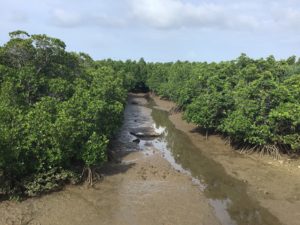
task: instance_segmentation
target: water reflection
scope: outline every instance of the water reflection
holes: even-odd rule
[[[166,128],[163,133],[162,137],[153,141],[152,144],[158,149],[162,151],[165,156],[176,169],[190,173],[193,177],[198,179],[202,188],[212,207],[214,208],[216,215],[224,225],[277,225],[281,224],[277,218],[271,214],[264,208],[260,206],[258,202],[249,197],[247,193],[247,185],[244,183],[228,175],[220,164],[202,154],[201,149],[196,148],[192,143],[187,135],[181,131],[177,130],[170,120],[168,118],[168,113],[164,111],[154,108],[150,105],[153,110],[152,113],[152,117],[156,124],[156,127],[160,127],[160,129]],[[140,144],[142,148],[145,142],[141,142]]]

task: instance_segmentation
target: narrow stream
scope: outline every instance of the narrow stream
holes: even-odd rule
[[[184,132],[177,130],[168,117],[168,113],[164,111],[155,108],[152,102],[147,106],[152,109],[151,115],[156,129],[164,130],[163,135],[159,138],[152,140],[144,140],[139,143],[140,149],[145,151],[149,143],[162,152],[164,156],[172,165],[176,169],[189,174],[193,177],[193,181],[198,184],[200,188],[208,199],[221,223],[225,225],[277,225],[281,224],[277,218],[271,214],[256,201],[247,194],[247,184],[232,177],[227,174],[221,165],[212,159],[207,157],[195,146]]]

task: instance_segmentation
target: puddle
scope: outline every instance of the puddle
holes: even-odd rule
[[[255,225],[277,225],[281,224],[277,218],[271,214],[264,208],[260,206],[258,202],[251,198],[247,193],[247,184],[228,175],[220,164],[202,154],[201,150],[194,146],[187,135],[181,131],[176,129],[172,122],[169,120],[167,112],[158,109],[150,105],[152,111],[151,115],[157,129],[164,130],[163,135],[159,138],[152,141],[154,147],[162,152],[164,156],[172,165],[175,169],[190,174],[208,199],[210,204],[214,209],[216,215],[223,225],[244,225],[248,224]],[[141,149],[145,148],[143,140],[140,144]]]
[[[168,118],[168,113],[155,107],[152,100],[146,107],[141,105],[127,105],[125,112],[125,121],[121,130],[119,140],[125,144],[127,152],[133,150],[138,146],[139,150],[147,153],[154,147],[161,152],[165,159],[168,160],[175,170],[190,175],[194,184],[198,186],[200,190],[204,193],[208,200],[209,204],[213,207],[215,214],[223,225],[280,225],[279,220],[267,210],[260,206],[258,202],[250,197],[247,193],[247,184],[234,178],[227,174],[221,165],[212,159],[207,157],[192,143],[187,134],[177,129]],[[141,139],[138,144],[131,142],[136,138],[129,133],[130,129],[146,126],[154,128],[155,131],[163,133],[160,137],[149,139]]]

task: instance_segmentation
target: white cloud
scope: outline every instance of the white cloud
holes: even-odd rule
[[[88,27],[91,26],[98,26],[100,27],[102,26],[109,27],[107,26],[116,27],[124,26],[125,22],[124,20],[108,16],[101,12],[97,13],[88,13],[80,11],[73,11],[67,10],[60,8],[53,10],[51,16],[51,23],[58,27],[71,28],[86,26]]]
[[[209,1],[183,0],[127,0],[123,1],[117,0],[113,3],[92,1],[95,3],[91,8],[81,4],[68,7],[63,4],[50,10],[51,14],[50,21],[56,26],[65,28],[84,27],[98,27],[117,28],[124,27],[134,29],[140,28],[171,29],[189,28],[196,29],[234,30],[263,31],[261,32],[282,30],[294,32],[294,29],[299,27],[300,13],[299,4],[296,4],[294,0],[290,0],[285,4],[280,0],[275,0],[271,3],[266,0],[257,1],[233,0],[213,0]]]
[[[299,20],[300,22],[300,10],[296,8],[292,8],[288,7],[289,8],[277,8],[273,10],[273,14],[272,15],[274,20],[274,24],[275,22],[279,28],[284,29],[299,29],[300,27]]]
[[[15,23],[25,23],[29,21],[29,17],[27,13],[23,11],[18,10],[14,10],[11,15],[10,18],[11,21]]]
[[[78,13],[67,11],[63,9],[54,9],[54,11],[52,13],[53,24],[64,27],[75,27],[83,24],[84,22],[84,18]]]
[[[185,27],[198,27],[203,28],[216,27],[228,29],[245,28],[256,28],[259,24],[258,18],[250,14],[244,14],[239,6],[235,4],[231,5],[226,5],[218,3],[190,3],[179,0],[129,0],[133,15],[133,17],[141,23],[150,26],[157,28],[169,28],[169,29]]]
[[[124,59],[144,57],[149,59],[166,61],[180,59],[196,59],[210,60],[231,59],[242,52],[259,57],[273,54],[281,58],[295,54],[300,56],[300,0],[172,0],[91,0],[87,1],[77,0],[12,0],[6,1],[2,0],[3,11],[0,15],[0,43],[5,43],[8,38],[8,32],[19,29],[25,30],[31,33],[46,33],[52,36],[58,37],[65,41],[72,50],[87,51],[97,58],[115,57]],[[86,33],[90,35],[79,35]]]

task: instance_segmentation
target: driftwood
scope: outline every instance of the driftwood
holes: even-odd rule
[[[153,138],[161,136],[161,134],[155,133],[156,132],[150,133],[136,132],[137,133],[133,132],[130,132],[130,134],[135,136],[139,138]]]
[[[140,139],[138,138],[135,139],[131,142],[138,143],[136,144],[140,143]]]
[[[139,128],[135,128],[130,130],[130,134],[138,138],[154,138],[159,137],[162,135],[159,133],[155,132],[155,130],[151,127],[137,127]]]

